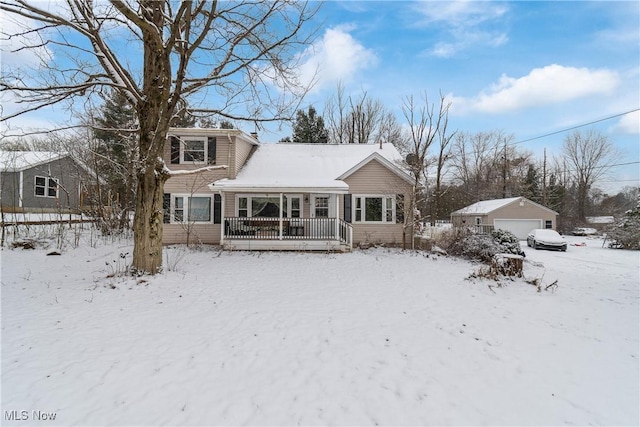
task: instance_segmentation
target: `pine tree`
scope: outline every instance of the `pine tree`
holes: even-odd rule
[[[128,226],[128,212],[132,210],[135,202],[136,177],[134,171],[137,138],[135,130],[138,126],[136,111],[130,104],[126,97],[119,92],[113,91],[105,101],[94,124],[93,133],[97,141],[95,165],[102,179],[106,180],[108,192],[103,193],[101,202],[105,203],[106,194],[110,192],[111,196],[107,204],[119,206],[119,228]]]
[[[327,143],[328,139],[328,133],[325,127],[323,117],[318,115],[314,107],[310,106],[307,113],[302,110],[298,110],[296,116],[293,126],[293,142],[298,143]]]

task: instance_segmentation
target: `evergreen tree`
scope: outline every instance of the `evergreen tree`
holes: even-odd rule
[[[307,113],[302,110],[297,110],[296,118],[293,125],[293,142],[298,143],[327,143],[328,139],[328,133],[325,127],[323,117],[318,115],[314,107],[310,106]]]
[[[126,227],[128,223],[128,212],[133,209],[135,198],[136,178],[134,170],[137,136],[135,131],[138,126],[136,111],[122,93],[114,91],[110,93],[94,121],[93,133],[96,141],[94,166],[101,177],[106,181],[107,187],[99,196],[100,202],[119,206],[120,227]]]
[[[541,203],[540,178],[537,170],[534,164],[529,163],[528,167],[527,172],[522,188],[522,195],[527,198],[537,203]]]

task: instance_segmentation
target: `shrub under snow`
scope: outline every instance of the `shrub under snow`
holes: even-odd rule
[[[608,245],[613,248],[636,250],[640,250],[640,207],[636,207],[634,210],[628,211],[622,219],[612,228],[608,234],[608,238],[612,242]]]
[[[484,262],[491,262],[495,255],[501,253],[523,255],[518,238],[511,232],[504,230],[495,230],[491,235],[483,234],[474,234],[464,231],[456,231],[451,237],[447,249],[450,254]]]

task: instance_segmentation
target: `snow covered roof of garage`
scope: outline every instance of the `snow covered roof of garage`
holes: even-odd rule
[[[523,197],[513,197],[511,198],[497,199],[480,201],[456,211],[453,212],[452,215],[459,215],[472,214],[481,215],[488,214],[507,205],[521,201],[525,201],[556,214],[558,213],[544,206]]]

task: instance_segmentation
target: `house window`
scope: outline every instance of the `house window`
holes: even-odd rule
[[[355,196],[354,211],[354,222],[385,222],[394,223],[396,220],[396,197],[372,196]]]
[[[194,196],[174,195],[172,201],[173,222],[193,222],[210,223],[212,220],[212,197],[208,196]]]
[[[187,139],[183,139],[181,150],[181,163],[204,163],[207,157],[207,149],[206,138],[191,138]]]
[[[45,197],[58,198],[58,182],[56,178],[36,176],[35,179],[34,194],[38,197]]]
[[[246,197],[239,197],[238,200],[238,217],[248,217],[248,198]]]
[[[237,197],[237,217],[261,217],[278,218],[280,215],[280,196],[262,195],[241,195]],[[301,215],[301,208],[302,204],[300,195],[283,195],[282,199],[283,203],[282,211],[283,217],[292,218],[299,218]]]
[[[551,229],[553,228],[552,223],[552,221],[550,220],[545,220],[545,229]]]
[[[475,224],[477,225],[481,225],[482,223],[482,218],[480,217],[475,217]]]
[[[283,196],[283,200],[284,204],[283,209],[283,216],[293,218],[301,218],[301,196]]]
[[[329,218],[329,196],[315,196],[315,214],[316,218]]]

